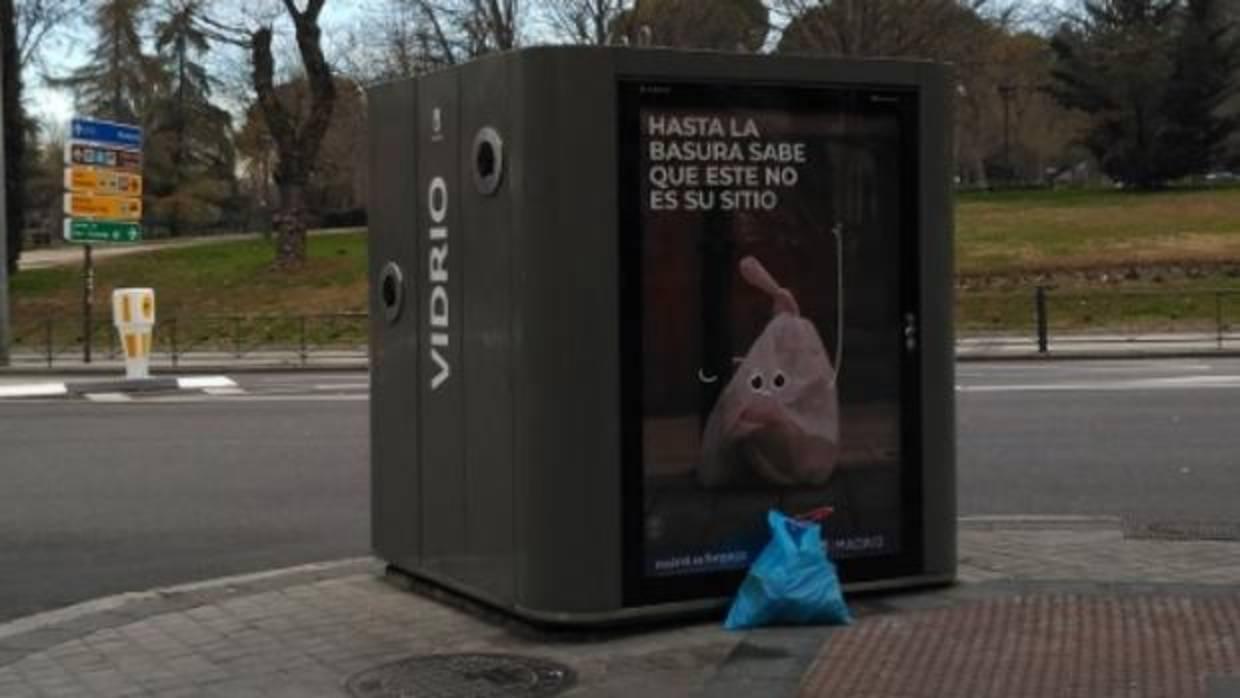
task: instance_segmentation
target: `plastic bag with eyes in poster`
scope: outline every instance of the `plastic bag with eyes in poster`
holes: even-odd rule
[[[708,489],[757,484],[780,487],[824,485],[834,471],[839,453],[839,414],[836,374],[819,335],[812,322],[801,315],[795,298],[789,290],[780,286],[757,259],[749,255],[738,263],[741,278],[772,297],[773,316],[751,347],[710,412],[703,435],[703,455],[697,473],[700,483]]]

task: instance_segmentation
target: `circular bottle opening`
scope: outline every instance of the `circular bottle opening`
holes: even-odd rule
[[[379,293],[386,320],[390,324],[395,323],[399,318],[403,307],[404,285],[403,274],[399,266],[394,262],[388,262],[384,267],[380,275],[379,284]]]
[[[502,182],[504,165],[503,142],[501,136],[493,127],[488,126],[479,130],[474,140],[473,153],[473,162],[475,183],[480,193],[486,196],[494,195]]]

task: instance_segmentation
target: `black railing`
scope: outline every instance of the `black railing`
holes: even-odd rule
[[[1153,348],[1240,349],[1240,289],[1182,290],[1092,290],[1086,293],[1041,286],[1006,292],[961,292],[957,298],[957,337],[970,342],[983,337],[987,347],[998,350],[1070,351],[1083,346],[1134,345]],[[177,367],[188,361],[230,360],[267,358],[282,364],[308,366],[317,359],[365,359],[368,345],[368,316],[364,313],[284,314],[249,315],[231,314],[173,317],[156,322],[152,361]],[[65,314],[14,326],[10,354],[15,364],[81,363],[84,353],[80,318]],[[110,324],[97,323],[90,338],[93,356],[103,360],[121,359],[116,332]]]
[[[1240,346],[1240,289],[1176,290],[1172,289],[1071,291],[1039,286],[1034,288],[1007,293],[961,292],[957,297],[958,338],[987,337],[989,346],[1034,347],[1040,353],[1077,348],[1083,345],[1147,345],[1153,348],[1160,345],[1209,346],[1219,350]]]
[[[285,363],[308,365],[313,359],[331,355],[365,358],[368,341],[368,316],[364,313],[325,313],[294,315],[210,315],[194,317],[180,316],[157,321],[153,332],[152,363],[166,362],[175,368],[188,360],[267,358]],[[51,368],[58,362],[80,363],[85,355],[81,321],[73,315],[48,318],[14,327],[10,353],[15,363],[42,363]],[[92,330],[90,341],[93,357],[105,360],[122,359],[116,331],[110,324],[97,324]]]

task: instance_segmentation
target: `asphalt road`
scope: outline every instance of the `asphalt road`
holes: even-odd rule
[[[238,375],[242,390],[120,402],[69,400],[0,402],[0,621],[105,595],[368,553],[368,464],[366,378],[363,373]],[[959,502],[961,514],[1104,514],[1156,520],[1240,520],[1240,427],[1240,360],[1113,361],[961,364],[958,370]]]
[[[259,394],[240,396],[198,396],[182,402],[93,403],[80,400],[0,402],[0,621],[104,595],[367,553],[369,520],[367,402],[356,390],[315,388],[364,383],[364,373],[338,377],[309,374],[297,377],[302,386],[265,385]]]
[[[1239,521],[1240,513],[1240,361],[1232,359],[1203,360],[1138,360],[960,364],[957,377],[959,506],[962,514],[1063,514],[1112,515],[1154,521]]]

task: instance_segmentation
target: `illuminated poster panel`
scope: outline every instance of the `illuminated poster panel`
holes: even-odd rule
[[[915,345],[906,326],[916,314],[916,95],[909,91],[641,82],[622,82],[619,125],[625,441],[626,592],[642,602],[700,595],[704,584],[726,594],[766,542],[765,511],[771,508],[823,522],[824,542],[848,583],[918,568],[918,464]]]

